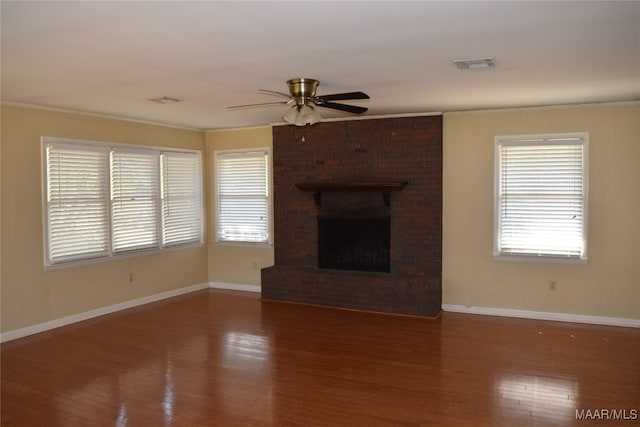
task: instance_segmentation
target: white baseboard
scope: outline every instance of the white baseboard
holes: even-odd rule
[[[11,331],[0,333],[0,342],[5,342],[35,334],[130,308],[209,288],[261,293],[261,285],[240,284],[219,282],[209,282],[172,290],[153,295],[100,308]],[[451,312],[532,319],[604,325],[626,327],[640,328],[640,320],[608,317],[531,311],[448,304],[442,304],[442,310]]]
[[[261,293],[261,286],[259,285],[244,284],[240,284],[220,282],[210,282],[209,285],[210,288],[215,289],[233,290],[249,292]]]
[[[65,317],[7,332],[0,334],[0,342],[5,342],[35,334],[82,321],[134,307],[165,299],[209,288],[209,283],[203,283],[182,288],[172,290],[153,295],[132,300]]]
[[[543,320],[592,324],[614,326],[640,328],[640,319],[632,319],[596,316],[571,314],[520,310],[495,308],[448,304],[442,304],[442,309],[446,312],[450,312],[485,315]]]

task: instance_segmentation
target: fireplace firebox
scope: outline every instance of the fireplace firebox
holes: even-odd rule
[[[322,269],[350,270],[378,272],[390,272],[390,218],[358,218],[328,217],[318,216],[318,267]]]

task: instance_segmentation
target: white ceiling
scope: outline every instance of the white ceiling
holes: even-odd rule
[[[19,2],[1,1],[1,93],[3,102],[35,105],[203,129],[239,127],[279,122],[287,107],[277,106],[230,110],[226,106],[280,100],[257,92],[259,88],[287,92],[286,79],[301,77],[320,79],[319,95],[350,91],[365,91],[372,99],[352,103],[370,108],[367,115],[375,115],[634,100],[640,99],[640,1],[562,2],[382,2],[348,1],[248,2],[178,1],[156,2]],[[497,67],[493,69],[459,71],[451,60],[494,56]],[[180,103],[162,106],[147,99],[165,96],[180,98]],[[320,108],[324,118],[345,117],[349,114]]]

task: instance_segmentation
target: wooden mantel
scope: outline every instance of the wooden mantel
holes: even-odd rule
[[[314,200],[317,207],[321,207],[322,192],[381,192],[383,196],[385,207],[390,208],[390,191],[401,191],[407,184],[406,180],[399,182],[323,182],[297,183],[296,186],[300,191],[313,192]]]

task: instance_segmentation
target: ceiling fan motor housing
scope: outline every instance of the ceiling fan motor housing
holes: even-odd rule
[[[319,84],[318,80],[306,78],[289,79],[287,82],[291,96],[295,99],[297,104],[305,104],[310,101],[316,96],[316,90]]]

